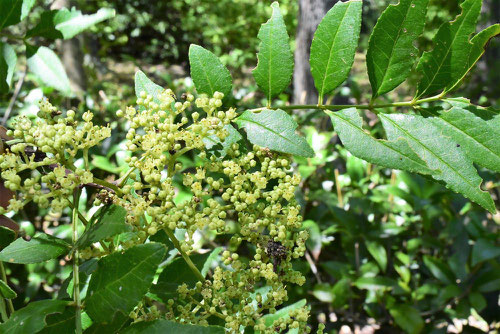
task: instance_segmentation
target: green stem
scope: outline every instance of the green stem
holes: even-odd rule
[[[75,321],[76,327],[75,334],[82,334],[81,313],[81,301],[80,297],[79,276],[79,251],[75,250],[73,254],[73,295],[76,309],[75,312]],[[80,194],[81,189],[76,189],[74,195],[73,201],[72,220],[72,237],[73,245],[75,245],[78,239],[77,225],[78,223],[78,210]]]
[[[186,253],[182,249],[178,240],[173,232],[173,231],[168,228],[164,228],[164,230],[174,245],[175,247],[179,252],[195,275],[199,280],[200,281],[204,283],[205,279],[201,273]]]
[[[424,103],[438,101],[443,98],[444,94],[440,94],[435,96],[423,99],[408,101],[399,102],[384,104],[364,104],[342,105],[317,105],[313,104],[305,105],[292,105],[276,107],[263,107],[249,110],[252,111],[261,111],[265,109],[272,109],[293,110],[310,109],[333,110],[340,110],[349,108],[366,109],[388,108],[393,107],[412,107]]]
[[[5,300],[2,298],[0,298],[0,313],[2,318],[2,322],[6,322],[8,319],[8,317],[5,306]]]
[[[3,262],[0,261],[0,272],[2,280],[7,284],[7,278],[5,268]],[[10,314],[14,313],[14,309],[12,301],[13,300],[7,299],[7,303]]]
[[[93,180],[94,183],[108,188],[113,190],[114,191],[118,194],[121,194],[122,192],[120,188],[116,185],[114,184],[98,178],[94,177]]]

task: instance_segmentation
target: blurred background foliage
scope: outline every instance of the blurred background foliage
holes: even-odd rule
[[[377,167],[352,156],[342,147],[327,118],[321,112],[312,112],[296,114],[300,128],[316,152],[316,158],[296,160],[295,168],[304,177],[297,194],[302,204],[304,227],[310,231],[307,256],[293,264],[307,276],[307,283],[301,287],[291,287],[290,304],[306,296],[312,309],[310,322],[312,327],[323,321],[329,333],[394,333],[499,332],[500,253],[499,238],[500,214],[492,215],[435,182],[419,176]],[[99,116],[97,122],[110,123],[113,133],[100,150],[94,152],[93,168],[104,178],[119,173],[124,157],[115,153],[126,135],[113,117],[116,110],[135,103],[133,79],[136,70],[141,69],[162,86],[171,88],[178,94],[195,91],[188,70],[187,54],[190,42],[201,45],[217,54],[233,74],[235,103],[239,110],[262,104],[263,98],[251,76],[251,69],[256,65],[257,31],[270,15],[270,1],[240,0],[178,0],[162,1],[140,0],[118,1],[98,0],[65,2],[88,14],[105,7],[117,10],[115,18],[99,24],[74,39],[73,50],[81,59],[81,69],[63,62],[69,77],[81,70],[81,90],[73,89],[73,94],[61,94],[34,74],[27,75],[15,99],[13,89],[0,98],[0,119],[13,100],[13,107],[7,124],[17,115],[36,116],[38,101],[44,96],[63,109],[75,109],[81,113],[89,109]],[[65,259],[32,265],[8,265],[9,282],[19,294],[14,303],[17,309],[29,301],[55,297],[70,268],[62,268]],[[498,109],[500,105],[500,47],[498,39],[491,41],[489,51],[454,96],[466,96],[476,103]],[[364,59],[369,35],[378,17],[391,1],[365,1],[362,36],[351,77],[336,93],[335,99],[343,99],[348,103],[367,102],[371,95]],[[29,206],[14,217],[27,237],[42,229],[60,237],[70,236],[66,219]],[[453,19],[459,12],[458,1],[431,0],[425,33],[418,42],[421,51],[432,48],[431,38],[442,23]],[[39,18],[41,13],[55,4],[41,0],[26,20],[1,32],[0,38],[20,52],[25,48],[21,37]],[[292,43],[297,32],[300,4],[307,0],[281,0],[280,4]],[[499,21],[500,12],[498,0],[485,0],[479,27]],[[481,175],[497,204],[500,195],[498,175],[482,169]],[[396,101],[412,99],[414,76],[388,96]],[[34,43],[51,47],[63,59],[69,48],[50,40],[36,38]],[[367,112],[365,118],[375,135],[382,135],[382,129],[375,116]],[[19,82],[24,74],[27,61],[20,59],[13,83]],[[218,240],[212,236],[200,241],[200,247],[212,248]],[[292,100],[293,86],[276,102],[287,103]],[[90,204],[93,194],[89,193],[87,199]]]

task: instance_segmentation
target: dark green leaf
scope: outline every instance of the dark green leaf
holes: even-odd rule
[[[293,55],[290,49],[289,42],[289,37],[287,33],[285,24],[277,2],[272,3],[273,12],[271,18],[259,29],[258,37],[261,42],[259,46],[258,59],[257,67],[252,72],[252,73],[258,85],[264,92],[269,100],[287,88],[290,83],[293,72]]]
[[[16,237],[16,233],[12,229],[2,226],[0,226],[0,251],[2,250],[14,241]]]
[[[374,98],[392,90],[405,81],[408,76],[418,54],[418,49],[413,45],[419,35],[423,32],[427,7],[429,0],[400,0],[397,5],[389,5],[379,18],[374,28],[370,37],[366,58],[368,72]]]
[[[347,278],[343,278],[336,282],[331,291],[332,293],[332,306],[336,308],[342,308],[345,304],[350,296],[351,292],[350,280]]]
[[[477,240],[472,249],[472,257],[471,262],[472,266],[474,266],[481,262],[489,260],[500,256],[500,248],[485,238]]]
[[[407,332],[412,334],[421,332],[424,326],[424,321],[421,316],[418,310],[411,306],[407,305],[394,305],[389,311],[391,315],[399,326]]]
[[[316,31],[311,45],[310,58],[311,72],[320,97],[332,91],[346,80],[348,76],[354,61],[354,57],[359,38],[361,25],[362,1],[358,0],[352,0],[344,2],[338,2],[329,10],[320,23]]]
[[[14,312],[6,322],[0,325],[0,333],[17,334],[37,333],[45,327],[46,323],[46,317],[50,314],[63,312],[65,308],[69,303],[68,301],[56,300],[42,300],[29,303],[26,307],[20,309]]]
[[[369,252],[377,262],[383,272],[385,272],[387,268],[387,253],[384,247],[380,244],[374,241],[366,241],[365,244]]]
[[[87,296],[85,300],[86,310],[89,316],[96,322],[106,322],[110,320],[117,311],[127,314],[136,306],[146,293],[151,285],[158,266],[161,262],[166,252],[165,246],[158,243],[149,243],[132,247],[121,253],[115,253],[103,258],[99,261],[97,270],[93,273],[89,284]]]
[[[125,329],[122,333],[125,334],[161,334],[166,333],[199,334],[224,334],[225,332],[224,327],[212,326],[202,326],[186,324],[182,324],[167,320],[155,320],[153,321],[145,321],[137,323]]]
[[[215,92],[221,92],[226,97],[230,96],[232,89],[232,81],[231,76],[228,70],[214,54],[200,46],[193,44],[190,45],[189,52],[190,72],[197,91],[200,94],[206,94],[211,98]]]
[[[473,45],[469,40],[470,36],[475,30],[476,24],[481,8],[482,0],[465,0],[461,5],[463,12],[452,21],[444,23],[439,29],[436,35],[433,39],[434,49],[424,53],[419,62],[417,68],[417,72],[424,74],[417,87],[416,98],[435,93],[442,90],[445,92],[453,88],[458,80],[463,77],[463,70],[468,67],[469,59],[469,55]]]
[[[373,137],[362,128],[363,121],[355,108],[351,108],[335,112],[327,112],[331,117],[334,128],[346,149],[357,157],[384,167],[404,170],[426,174],[431,174],[432,172],[423,160],[419,158],[404,139],[398,138],[392,141],[377,139]]]
[[[75,333],[76,324],[75,320],[76,314],[74,307],[67,307],[64,312],[60,313],[51,314],[46,317],[46,321],[47,325],[43,329],[42,331],[38,332],[38,334],[52,334],[71,333]]]
[[[84,234],[80,237],[75,246],[80,249],[88,247],[94,243],[111,237],[118,234],[130,231],[131,227],[126,223],[125,219],[127,212],[124,208],[115,205],[101,207],[94,215],[91,220],[96,219],[96,223],[89,227],[87,229]]]
[[[21,21],[26,17],[33,6],[36,0],[2,0],[0,3],[0,11],[1,15],[0,20],[0,30],[6,27],[17,23]]]
[[[425,255],[423,259],[426,266],[431,272],[433,276],[444,283],[449,284],[455,284],[455,278],[453,273],[449,267],[441,260],[434,257],[429,256]]]
[[[461,194],[480,205],[491,212],[496,211],[493,201],[488,193],[481,190],[480,186],[482,180],[477,173],[471,161],[463,152],[463,151],[455,142],[445,135],[441,135],[442,131],[430,119],[415,115],[401,114],[379,114],[389,140],[396,140],[403,138],[407,140],[410,146],[416,153],[434,172],[431,177],[445,182],[447,187]]]
[[[169,299],[175,297],[177,294],[177,287],[184,283],[191,287],[199,280],[197,278],[193,273],[191,269],[182,257],[178,257],[164,268],[158,279],[157,283],[151,287],[151,292],[155,294],[165,302]],[[197,268],[201,271],[210,255],[208,252],[207,254],[195,255],[190,257]],[[207,269],[205,273],[209,270]]]
[[[42,13],[40,21],[35,27],[29,30],[26,35],[28,37],[39,36],[47,38],[56,39],[60,38],[69,39],[98,23],[115,16],[115,10],[108,8],[100,8],[95,14],[87,15],[83,15],[80,11],[73,8],[70,10],[65,8],[57,10],[47,11]]]
[[[153,97],[153,102],[161,106],[161,101],[159,100],[159,96],[164,90],[162,87],[156,84],[146,76],[143,72],[139,70],[135,75],[135,92],[138,99],[140,96],[141,92],[145,92]]]
[[[130,324],[131,320],[127,313],[125,314],[118,310],[112,317],[110,315],[110,320],[105,323],[92,323],[84,332],[84,334],[92,334],[113,333],[121,333],[121,329],[126,327]]]
[[[10,45],[6,43],[0,42],[0,93],[7,93],[10,89],[14,72],[17,62],[17,58],[16,54],[14,50]]]
[[[0,296],[7,299],[12,299],[17,297],[17,294],[9,287],[7,283],[2,280],[0,280]]]
[[[448,110],[436,109],[429,111],[440,117],[432,118],[435,124],[442,129],[443,133],[459,144],[468,157],[479,165],[500,173],[500,141],[497,139],[500,138],[500,128],[491,125],[486,121],[479,117],[469,110],[458,107],[454,107]]]
[[[296,134],[295,130],[298,126],[291,116],[282,110],[273,110],[265,109],[258,113],[250,111],[246,111],[236,119],[237,126],[245,128],[248,140],[253,144],[268,148],[274,151],[307,157],[314,157],[314,152],[303,137]]]
[[[474,36],[471,40],[472,46],[469,54],[467,67],[460,70],[457,74],[461,73],[463,77],[459,77],[454,85],[449,89],[450,91],[458,87],[463,81],[463,79],[466,75],[474,66],[484,53],[487,46],[490,40],[494,37],[500,35],[500,24],[495,24],[485,29],[479,33]]]
[[[67,254],[70,249],[70,245],[63,240],[46,234],[41,234],[31,239],[29,242],[21,238],[18,239],[12,243],[0,252],[0,261],[15,263],[20,263],[24,264],[41,262],[56,258],[62,255]]]
[[[37,75],[42,82],[48,86],[52,87],[67,95],[71,93],[70,83],[62,63],[57,55],[49,48],[42,46],[35,50],[29,50],[27,62],[30,71]]]
[[[487,305],[487,302],[484,296],[481,294],[477,292],[473,292],[469,294],[469,300],[471,304],[471,305],[477,312],[481,312]]]

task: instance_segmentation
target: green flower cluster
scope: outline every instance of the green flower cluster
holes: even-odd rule
[[[301,230],[302,218],[294,194],[301,177],[293,173],[290,157],[272,152],[267,149],[231,141],[228,126],[237,115],[234,109],[221,110],[223,94],[216,92],[213,97],[202,96],[196,99],[188,93],[179,101],[169,89],[154,97],[142,92],[137,101],[137,108],[131,107],[118,111],[117,116],[125,119],[129,128],[126,137],[126,149],[132,153],[126,161],[130,168],[113,184],[96,179],[89,169],[88,150],[110,136],[110,128],[93,125],[91,112],[84,113],[82,121],[76,120],[74,111],[68,111],[65,116],[46,101],[41,102],[39,117],[35,123],[24,117],[19,118],[10,134],[14,136],[8,152],[0,156],[0,171],[6,187],[18,193],[6,209],[17,211],[30,200],[57,213],[71,205],[70,200],[76,188],[91,185],[104,188],[94,199],[94,205],[119,205],[127,210],[126,222],[132,226],[133,236],[115,245],[115,250],[125,249],[144,242],[163,229],[171,236],[175,230],[185,231],[185,238],[178,248],[186,257],[197,252],[196,235],[208,233],[217,235],[232,234],[229,247],[221,253],[222,266],[216,267],[210,277],[192,286],[185,284],[178,287],[176,297],[165,301],[166,307],[146,310],[143,303],[130,314],[137,322],[165,317],[177,321],[206,325],[211,317],[219,317],[230,332],[238,332],[241,327],[251,327],[263,333],[296,329],[301,333],[310,332],[306,325],[309,311],[306,307],[295,310],[289,316],[276,321],[271,327],[266,326],[264,315],[273,313],[288,300],[287,286],[291,284],[303,285],[305,278],[292,268],[292,260],[303,256],[308,232]],[[82,259],[107,255],[110,251],[95,244],[80,253]],[[204,162],[192,168],[184,168],[181,157],[191,151]],[[207,139],[227,145],[222,156],[206,146]],[[181,183],[191,195],[189,199],[179,202],[176,198]],[[74,161],[83,156],[83,166],[76,168]],[[191,112],[192,101],[200,111]],[[30,173],[20,176],[26,169]]]

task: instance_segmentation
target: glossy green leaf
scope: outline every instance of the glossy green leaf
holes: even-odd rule
[[[389,5],[379,18],[374,28],[370,37],[366,58],[368,73],[374,98],[392,90],[401,84],[408,76],[418,55],[418,49],[413,45],[424,29],[426,12],[429,0],[400,0],[397,5]]]
[[[463,74],[460,77],[457,75],[458,78],[452,87],[448,90],[450,91],[460,86],[463,81],[463,79],[467,74],[474,66],[484,53],[487,46],[490,40],[495,37],[500,35],[500,24],[495,24],[485,29],[479,33],[474,36],[471,40],[472,47],[471,47],[468,59],[468,63],[466,67],[460,70],[459,74]]]
[[[336,308],[340,308],[343,307],[348,300],[350,295],[351,295],[351,288],[350,279],[345,277],[337,281],[333,287],[331,291],[332,293],[332,306]]]
[[[151,285],[158,266],[165,256],[166,250],[164,245],[157,243],[149,243],[132,247],[121,253],[114,253],[103,258],[99,261],[97,270],[93,273],[89,284],[87,296],[85,300],[86,310],[91,319],[96,322],[106,322],[110,320],[117,311],[127,314],[136,306],[146,293]]]
[[[417,309],[411,306],[407,305],[396,305],[389,309],[390,314],[394,319],[397,325],[399,326],[408,333],[413,334],[420,333],[424,327],[424,321]]]
[[[472,266],[474,266],[481,262],[496,258],[496,257],[500,256],[500,247],[496,245],[490,241],[484,238],[477,240],[472,249],[472,255],[471,262]]]
[[[500,128],[493,126],[467,109],[458,107],[454,107],[448,110],[438,109],[428,110],[431,114],[438,115],[431,119],[444,133],[454,141],[459,144],[467,156],[477,164],[500,173],[500,139]]]
[[[335,130],[338,134],[340,139],[347,150],[357,157],[367,161],[384,167],[404,170],[426,174],[431,174],[432,172],[423,160],[419,158],[404,139],[398,138],[394,141],[378,139],[374,138],[362,128],[363,120],[355,108],[351,108],[335,112],[327,112],[330,116]]]
[[[207,274],[211,268],[214,262],[216,262],[219,255],[223,250],[223,248],[222,247],[218,247],[211,251],[209,255],[206,259],[200,271],[202,275],[202,276],[206,277]]]
[[[470,36],[475,30],[477,20],[481,10],[482,0],[465,0],[461,5],[462,9],[462,13],[451,22],[447,22],[442,25],[433,39],[434,49],[423,54],[417,66],[417,72],[423,75],[417,87],[416,98],[432,94],[441,91],[448,91],[454,87],[457,81],[463,77],[463,70],[467,68],[469,60],[469,55],[473,45],[470,41]]]
[[[30,303],[26,306],[14,312],[6,322],[0,325],[0,333],[13,334],[37,333],[46,326],[46,317],[51,314],[64,312],[65,307],[71,302],[60,300],[42,300],[40,301],[35,301]]]
[[[312,41],[310,53],[310,63],[312,76],[320,97],[332,91],[346,80],[354,62],[354,57],[359,38],[361,25],[362,1],[358,0],[351,0],[344,2],[339,1],[328,11],[318,26]]]
[[[111,237],[118,234],[130,231],[131,227],[126,223],[125,219],[127,212],[125,209],[117,205],[103,206],[94,214],[91,220],[96,219],[96,223],[89,227],[88,227],[84,234],[80,237],[75,246],[80,249],[84,249],[94,243]]]
[[[437,258],[426,255],[423,258],[423,260],[425,265],[431,272],[433,276],[444,283],[449,284],[455,284],[455,277],[448,265],[441,260]]]
[[[257,67],[252,72],[252,73],[260,89],[263,90],[269,100],[287,88],[290,83],[293,72],[293,55],[290,49],[289,42],[289,38],[284,21],[277,2],[273,2],[271,6],[273,10],[271,18],[266,23],[262,25],[257,36],[261,42],[259,46],[258,59]]]
[[[400,138],[406,139],[411,147],[421,159],[425,161],[429,167],[435,171],[432,175],[433,178],[445,182],[448,188],[463,195],[491,212],[496,211],[493,201],[488,193],[481,190],[480,186],[482,181],[474,167],[471,160],[466,156],[461,148],[451,139],[447,136],[442,134],[441,129],[434,124],[431,120],[416,115],[400,114],[379,114],[389,140],[396,140]]]
[[[0,93],[7,93],[11,86],[14,72],[17,62],[17,58],[16,54],[14,50],[10,45],[6,43],[0,42]]]
[[[122,333],[125,334],[159,334],[166,333],[199,334],[224,334],[225,332],[224,327],[212,326],[203,326],[186,324],[182,324],[175,322],[167,320],[155,320],[151,321],[145,321],[137,323],[125,329]]]
[[[57,10],[46,11],[41,14],[40,22],[26,33],[27,38],[28,37],[38,36],[53,39],[69,39],[100,22],[106,20],[115,16],[115,10],[108,8],[100,8],[95,14],[85,15],[79,10],[72,8],[71,11],[66,8],[64,8]]]
[[[135,93],[138,99],[140,96],[141,92],[145,92],[153,97],[153,102],[159,105],[161,104],[160,99],[159,101],[159,96],[164,90],[162,87],[156,84],[146,76],[143,72],[139,70],[135,75]]]
[[[385,249],[382,245],[377,242],[373,241],[366,241],[365,244],[369,252],[377,262],[381,269],[385,272],[387,268],[387,253]]]
[[[70,245],[63,240],[46,234],[39,234],[29,241],[19,238],[0,252],[0,261],[15,263],[20,263],[24,264],[41,262],[56,258],[60,256],[68,253],[70,249]]]
[[[27,63],[30,71],[37,75],[42,82],[48,86],[52,87],[67,95],[71,93],[70,83],[62,63],[57,55],[50,49],[43,46],[39,47],[35,50],[31,47],[27,46],[28,52],[28,56]]]
[[[0,20],[0,30],[6,27],[17,23],[23,20],[28,14],[35,3],[35,0],[2,0],[0,3],[0,11],[1,15]]]
[[[211,98],[215,92],[222,92],[226,98],[231,95],[232,87],[232,81],[231,76],[228,70],[214,54],[200,46],[191,43],[189,50],[190,73],[197,91],[200,94],[206,94]]]
[[[193,273],[191,269],[182,257],[178,257],[164,268],[158,279],[157,283],[151,287],[151,291],[164,301],[177,296],[177,287],[184,283],[191,287],[199,280]],[[202,270],[210,255],[209,252],[205,254],[199,254],[190,256],[191,260],[200,271]],[[209,270],[207,269],[205,273]]]
[[[2,298],[11,299],[17,297],[17,294],[9,287],[7,283],[2,280],[0,280],[0,295]]]
[[[306,157],[313,157],[315,153],[304,138],[296,134],[297,123],[284,111],[280,109],[276,110],[265,109],[257,113],[250,111],[246,111],[239,116],[235,121],[239,127],[245,128],[248,140],[253,144],[268,148],[274,151]]]

